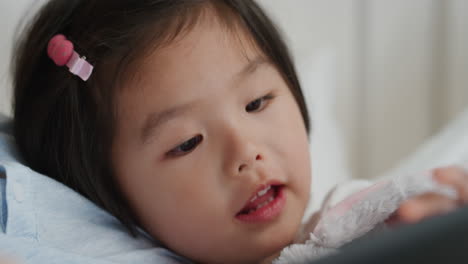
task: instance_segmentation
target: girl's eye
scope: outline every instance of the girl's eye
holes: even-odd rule
[[[196,148],[201,141],[202,141],[203,137],[202,135],[198,135],[186,141],[180,145],[169,151],[166,155],[169,156],[181,156],[189,153]]]
[[[264,96],[253,101],[248,104],[245,108],[246,112],[256,112],[261,110],[265,107],[266,101],[273,99],[273,95],[269,94],[269,95]]]

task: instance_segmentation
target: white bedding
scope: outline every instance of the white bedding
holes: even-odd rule
[[[404,175],[436,167],[439,167],[456,163],[468,163],[468,108],[467,108],[450,122],[438,133],[424,143],[421,147],[408,157],[405,158],[394,168],[379,177],[391,177],[395,175]]]

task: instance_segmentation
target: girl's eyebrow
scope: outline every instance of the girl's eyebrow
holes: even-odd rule
[[[142,127],[141,132],[141,142],[144,143],[157,132],[157,128],[161,126],[168,121],[174,118],[187,112],[194,107],[196,101],[192,101],[181,105],[174,106],[161,112],[153,112],[147,115],[146,119]],[[237,73],[234,76],[233,82],[238,82],[246,78],[254,73],[260,66],[265,65],[269,63],[263,56],[258,56],[252,60],[251,60]]]
[[[165,123],[174,118],[187,112],[192,109],[196,102],[194,101],[172,107],[161,112],[153,112],[147,115],[146,119],[143,126],[141,130],[141,142],[144,143],[153,135],[157,132],[157,128],[161,126]]]
[[[269,63],[267,59],[264,59],[266,58],[262,56],[258,56],[253,59],[254,60],[249,60],[248,64],[239,72],[235,75],[235,80],[241,80],[251,75],[261,66]]]

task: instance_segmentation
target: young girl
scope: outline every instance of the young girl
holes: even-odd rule
[[[309,121],[303,96],[288,50],[273,24],[256,3],[249,0],[120,0],[51,0],[41,10],[18,44],[14,66],[14,135],[21,155],[31,168],[72,188],[118,218],[131,234],[138,236],[141,228],[170,250],[192,261],[202,263],[269,263],[285,247],[294,241],[309,199],[310,173],[308,146]],[[405,207],[394,216],[421,218],[439,211],[455,202],[445,197],[429,200],[419,196],[414,204],[425,210],[409,210]],[[457,171],[446,183],[466,187],[458,181],[463,173]]]

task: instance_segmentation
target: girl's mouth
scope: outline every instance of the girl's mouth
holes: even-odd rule
[[[240,211],[236,215],[236,219],[247,222],[264,222],[272,220],[278,216],[282,211],[285,205],[286,197],[284,190],[285,185],[267,185],[262,188],[257,192],[253,196]]]

